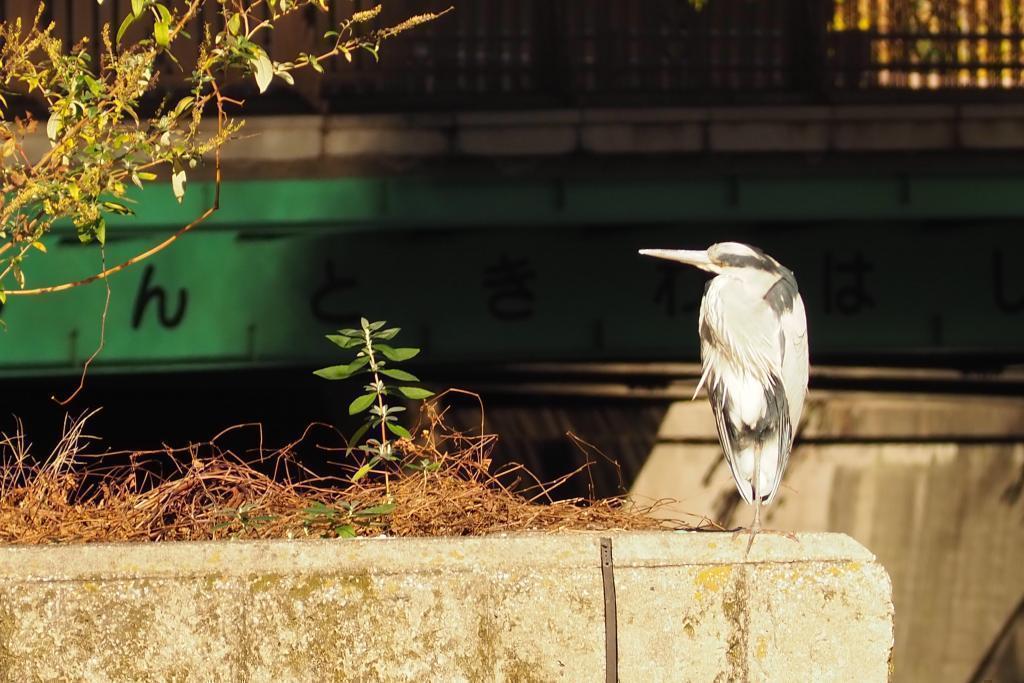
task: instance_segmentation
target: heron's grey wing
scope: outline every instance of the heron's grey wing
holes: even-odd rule
[[[706,386],[725,460],[728,465],[737,488],[746,503],[752,503],[752,489],[748,482],[745,482],[737,470],[735,454],[737,445],[736,441],[737,437],[728,421],[725,410],[729,398],[725,384],[716,378],[708,353],[714,353],[712,349],[705,350],[702,344],[702,354],[706,368],[705,372],[707,376]]]
[[[781,483],[783,474],[787,465],[793,442],[793,426],[784,384],[781,378],[772,376],[771,383],[766,389],[766,394],[774,403],[774,409],[778,417],[777,445],[778,451],[775,474],[771,488],[762,498],[766,503],[770,503],[775,496]]]
[[[799,425],[807,390],[809,366],[807,326],[804,305],[800,296],[796,293],[794,284],[791,307],[782,310],[780,318],[780,333],[781,363],[779,378],[784,393],[786,406],[778,406],[787,419],[780,421],[779,453],[775,483],[765,501],[770,502],[775,497],[790,456],[796,431]]]

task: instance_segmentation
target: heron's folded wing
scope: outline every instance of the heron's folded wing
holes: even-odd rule
[[[725,460],[729,467],[736,486],[745,502],[749,504],[753,502],[753,494],[751,485],[738,472],[735,454],[737,449],[736,438],[727,421],[726,406],[729,399],[727,387],[716,377],[711,365],[707,365],[707,390],[715,420],[720,443],[722,447]]]
[[[738,296],[733,296],[722,303],[720,331],[724,339],[725,357],[719,357],[719,361],[727,362],[754,377],[764,392],[764,402],[775,422],[777,451],[776,466],[770,490],[760,495],[770,500],[775,495],[788,459],[793,431],[783,372],[789,341],[784,329],[784,317],[762,300]],[[748,482],[743,482],[736,475],[733,456],[737,449],[733,432],[722,409],[726,404],[728,389],[717,382],[709,382],[709,396],[713,386],[718,385],[719,396],[711,396],[718,408],[715,412],[720,438],[741,493],[748,503],[752,501],[753,495]]]

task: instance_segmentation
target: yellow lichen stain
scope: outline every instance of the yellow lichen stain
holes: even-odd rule
[[[833,564],[829,566],[828,571],[832,576],[839,576],[844,573],[860,571],[862,567],[861,563],[856,561],[849,561],[841,564]]]
[[[758,638],[755,653],[756,658],[759,660],[763,660],[767,653],[767,641],[763,636]]]
[[[700,571],[695,578],[695,583],[699,589],[695,592],[699,596],[702,590],[706,590],[712,592],[717,592],[721,590],[732,574],[732,565],[722,565],[720,566],[709,567]]]
[[[82,584],[83,591],[84,590],[87,592],[92,593],[97,592],[99,589],[97,582],[87,581]]]
[[[280,581],[280,576],[262,575],[258,575],[252,582],[250,588],[251,592],[265,592],[275,587]]]

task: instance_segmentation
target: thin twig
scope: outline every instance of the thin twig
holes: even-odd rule
[[[101,352],[104,347],[105,341],[105,332],[111,297],[111,288],[108,279],[104,279],[105,287],[105,300],[100,323],[100,338],[97,347],[83,365],[79,383],[76,389],[66,398],[61,400],[52,395],[50,398],[62,406],[65,406],[73,400],[80,392],[84,386],[85,380],[89,367],[94,360]],[[105,245],[100,245],[101,261],[101,270],[106,270],[106,258]]]

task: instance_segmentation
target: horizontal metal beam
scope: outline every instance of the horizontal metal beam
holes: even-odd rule
[[[221,209],[202,228],[266,235],[433,229],[522,229],[541,226],[615,226],[680,224],[693,221],[718,222],[905,220],[1013,218],[1024,217],[1024,172],[942,174],[881,174],[876,172],[813,176],[793,173],[787,177],[745,176],[604,178],[600,177],[546,178],[395,177],[241,181],[224,183]],[[174,201],[170,188],[156,185],[136,194],[138,216],[110,216],[109,231],[113,237],[173,229],[190,221],[212,203],[211,183],[194,183],[181,206]]]

